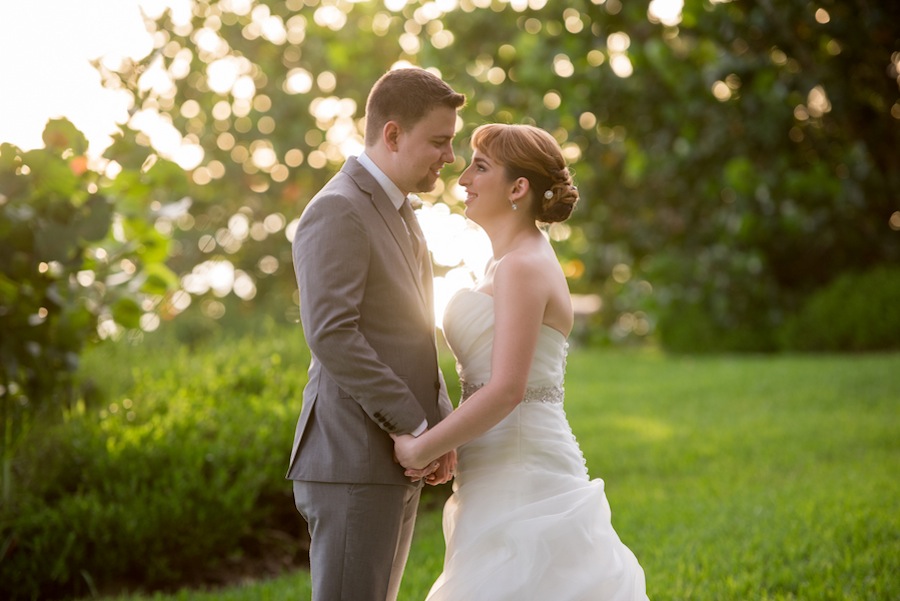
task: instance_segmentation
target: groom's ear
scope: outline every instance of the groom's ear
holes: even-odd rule
[[[401,131],[399,124],[396,121],[390,120],[385,123],[382,132],[382,139],[386,147],[392,152],[396,152],[398,149],[398,142]]]

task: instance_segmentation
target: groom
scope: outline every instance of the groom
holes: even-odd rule
[[[433,190],[442,167],[455,159],[451,146],[459,110],[466,98],[424,69],[404,68],[385,73],[371,89],[366,106],[365,150],[359,158],[350,157],[341,169],[309,203],[301,217],[293,242],[293,257],[300,294],[301,323],[312,357],[287,475],[293,482],[296,506],[309,525],[313,601],[394,601],[408,555],[423,478],[433,485],[448,481],[455,466],[455,451],[410,478],[394,459],[391,434],[404,433],[419,435],[452,411],[438,363],[435,339],[431,264],[407,194]]]

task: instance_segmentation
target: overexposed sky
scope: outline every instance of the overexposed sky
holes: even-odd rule
[[[91,154],[100,154],[109,143],[109,135],[116,130],[116,124],[127,121],[128,94],[102,88],[98,72],[88,62],[101,57],[115,65],[123,57],[141,59],[152,51],[152,44],[144,26],[137,0],[0,0],[0,142],[10,142],[24,149],[42,147],[41,134],[49,118],[65,116],[89,138]]]

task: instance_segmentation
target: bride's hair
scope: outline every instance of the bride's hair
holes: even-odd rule
[[[545,223],[565,221],[571,214],[579,198],[578,192],[564,158],[559,143],[545,130],[526,124],[486,124],[475,129],[471,138],[471,146],[502,165],[511,181],[523,176],[529,181],[533,196],[533,212],[536,220]]]

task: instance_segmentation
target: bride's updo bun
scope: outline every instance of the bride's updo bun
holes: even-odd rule
[[[535,220],[545,223],[562,222],[569,218],[578,200],[579,196],[559,145],[552,135],[542,129],[527,124],[487,124],[477,127],[472,135],[471,146],[502,165],[511,181],[523,176],[529,181],[533,199],[532,206]]]

